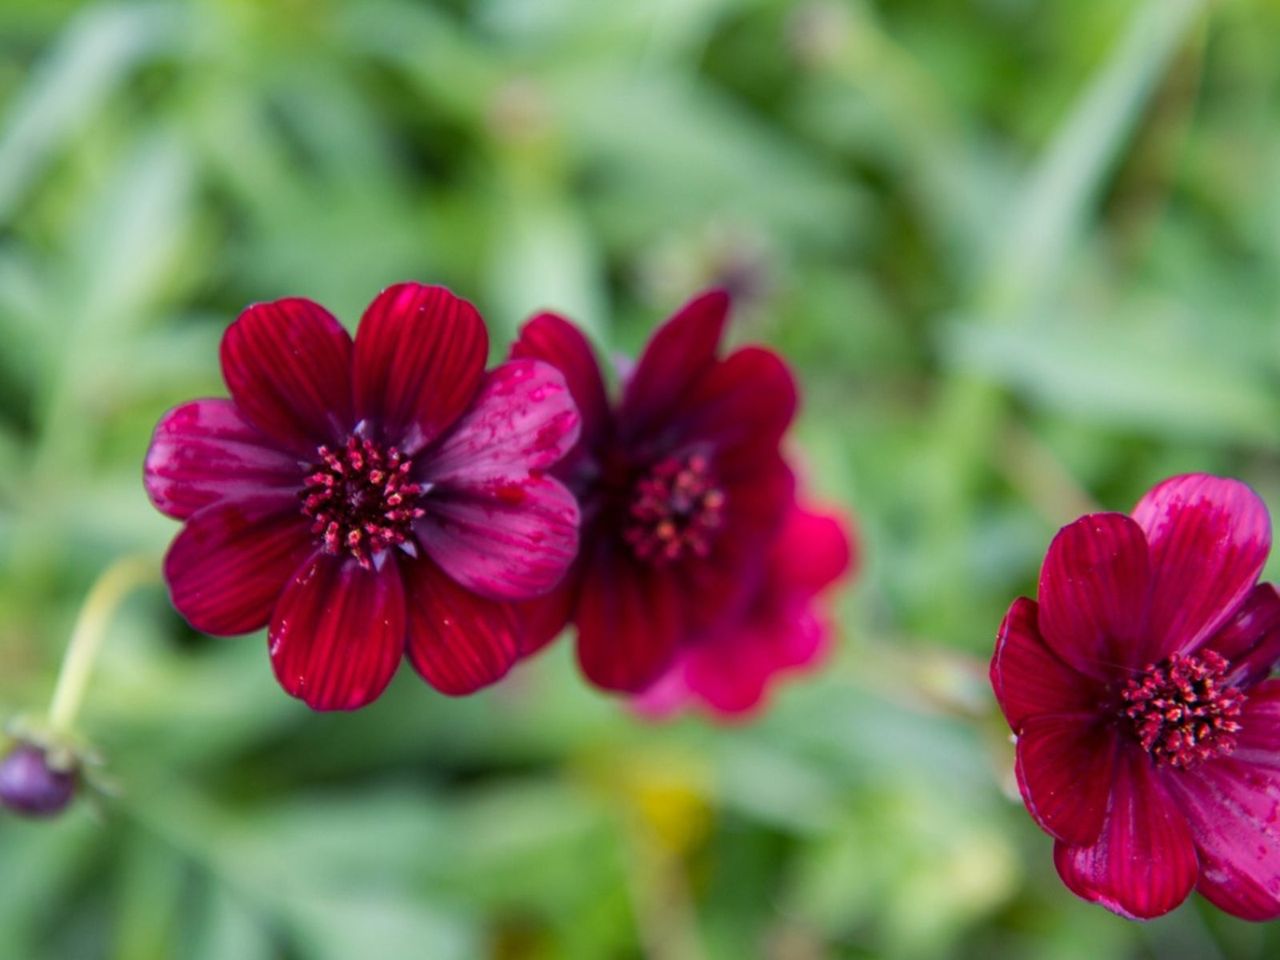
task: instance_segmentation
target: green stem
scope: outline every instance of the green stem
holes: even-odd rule
[[[79,710],[107,627],[122,601],[136,588],[157,580],[155,559],[148,556],[128,556],[117,561],[105,570],[90,590],[75,624],[60,671],[51,702],[48,717],[50,731],[55,734],[70,734]]]

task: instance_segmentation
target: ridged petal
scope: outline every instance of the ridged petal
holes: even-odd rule
[[[352,417],[351,367],[353,341],[338,321],[321,306],[305,298],[290,298],[249,306],[227,330],[220,345],[223,374],[233,400],[243,416],[282,446],[303,458],[313,459],[318,445],[341,443],[354,424]]]
[[[1105,823],[1097,843],[1085,846],[1073,846],[1057,840],[1053,860],[1063,881],[1078,896],[1101,905],[1124,917],[1146,919],[1163,915],[1182,903],[1195,885],[1199,869],[1195,847],[1186,818],[1170,798],[1144,750],[1122,749],[1115,769],[1116,773]]]
[[[1180,781],[1177,795],[1190,821],[1201,859],[1202,871],[1198,889],[1210,901],[1227,912],[1247,920],[1270,920],[1280,916],[1280,680],[1269,680],[1248,691],[1235,751],[1228,758],[1205,764]]]
[[[587,561],[576,619],[579,634],[578,660],[588,680],[602,689],[634,693],[643,691],[671,666],[684,633],[679,596],[671,575],[630,561],[625,555],[603,548]]]
[[[1247,687],[1266,678],[1280,658],[1280,594],[1270,583],[1258,585],[1251,591],[1235,614],[1207,643],[1206,647],[1219,653],[1231,663],[1226,681]]]
[[[772,549],[763,580],[751,591],[744,609],[708,635],[702,634],[682,646],[675,665],[633,703],[639,711],[650,716],[664,716],[686,706],[701,705],[718,720],[735,721],[746,719],[762,709],[770,689],[780,677],[816,666],[828,653],[835,630],[820,595],[847,571],[850,560],[850,545],[844,522],[837,516],[793,505]]]
[[[618,420],[626,439],[632,439],[669,420],[683,402],[686,393],[716,361],[716,353],[727,319],[730,303],[728,294],[721,290],[713,290],[692,299],[657,330],[646,347],[625,387]]]
[[[266,625],[285,585],[315,549],[315,542],[292,494],[215,503],[193,515],[171,545],[164,562],[164,573],[174,607],[196,629],[215,635],[226,636],[250,632]]]
[[[1147,543],[1141,528],[1129,517],[1114,512],[1088,515],[1062,528],[1051,543],[1042,568],[1039,586],[1038,630],[1050,648],[1066,663],[1091,677],[1106,678],[1149,663],[1145,627],[1146,602],[1150,580],[1150,564]]]
[[[1231,755],[1234,760],[1253,765],[1280,768],[1280,678],[1265,681],[1248,690],[1235,751]]]
[[[393,677],[405,648],[406,626],[405,601],[400,573],[391,561],[380,569],[365,569],[352,559],[319,553],[290,581],[274,613],[269,633],[270,653],[276,676],[284,690],[316,710],[355,710],[378,698]]]
[[[514,604],[517,619],[520,625],[520,653],[522,657],[532,656],[541,650],[562,633],[572,618],[579,600],[581,575],[581,570],[576,566],[571,568],[559,585],[544,596]]]
[[[576,555],[579,517],[577,501],[561,483],[543,474],[576,442],[579,425],[577,413],[561,373],[542,361],[518,360],[505,363],[488,376],[475,404],[423,466],[421,478],[433,488],[423,517],[415,527],[424,549],[450,576],[472,591],[487,597],[522,600],[544,595],[560,581]]]
[[[518,640],[521,627],[513,605],[483,598],[461,587],[429,560],[419,559],[402,562],[407,591],[409,622],[408,656],[415,669],[427,682],[442,693],[455,696],[469,694],[502,678],[518,658]]]
[[[1019,787],[1028,810],[1039,825],[1057,839],[1075,845],[1091,845],[1098,840],[1105,819],[1116,766],[1119,743],[1116,729],[1091,715],[1058,715],[1036,715],[1024,722],[1017,741],[1016,770]]]
[[[990,668],[990,680],[997,699],[1011,728],[1020,734],[1025,723],[1034,716],[1061,714],[1082,715],[1091,712],[1097,699],[1097,683],[1066,664],[1044,643],[1037,626],[1037,603],[1026,598],[1018,598],[1011,606],[1000,627]]]
[[[608,431],[610,416],[608,398],[595,352],[581,331],[569,321],[554,313],[542,313],[525,323],[511,351],[511,357],[543,360],[561,372],[579,411],[582,426],[579,443],[566,457],[573,458],[579,448],[593,449]]]
[[[720,485],[725,495],[722,526],[712,537],[710,553],[707,557],[687,556],[674,565],[676,580],[685,599],[684,621],[691,631],[701,633],[715,630],[724,618],[741,612],[742,606],[757,589],[767,573],[770,552],[795,497],[795,476],[777,453],[757,459],[750,471],[742,470],[721,478]]]
[[[200,509],[220,500],[243,499],[301,485],[302,470],[297,458],[279,450],[272,441],[251,425],[228,399],[204,399],[190,402],[169,410],[158,422],[144,462],[144,483],[151,502],[163,513],[177,519],[186,519]]]
[[[1144,496],[1132,514],[1150,542],[1152,576],[1147,659],[1155,663],[1174,652],[1192,652],[1229,619],[1254,586],[1267,559],[1271,542],[1270,521],[1266,506],[1254,491],[1240,481],[1194,473],[1165,480]]]
[[[358,415],[372,423],[386,441],[397,444],[410,457],[450,427],[464,413],[479,388],[488,351],[488,338],[484,322],[475,308],[443,287],[404,282],[384,290],[367,308],[357,333],[355,345],[355,402]]]
[[[427,554],[452,578],[481,596],[522,601],[546,594],[560,582],[576,555],[578,538],[578,502],[561,483],[548,477],[532,477],[501,487],[496,496],[473,496],[458,492],[428,501],[427,514],[415,524],[415,532]]]
[[[1221,910],[1246,920],[1263,921],[1280,917],[1280,786],[1280,771],[1241,763],[1229,758],[1207,763],[1185,775],[1171,779],[1171,789],[1189,821],[1202,867],[1197,889]]]
[[[578,439],[580,427],[578,412],[562,374],[548,363],[535,360],[513,360],[499,366],[486,377],[472,407],[422,466],[421,477],[434,484],[467,490],[473,494],[505,498],[508,484],[519,483],[531,474],[547,470],[563,457]]]
[[[686,437],[708,441],[714,445],[719,459],[728,469],[773,452],[793,419],[798,405],[797,386],[788,367],[777,354],[764,348],[747,347],[736,351],[720,362],[712,364],[691,386],[673,419]]]

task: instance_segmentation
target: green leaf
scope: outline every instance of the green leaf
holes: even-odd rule
[[[174,10],[158,3],[92,7],[80,15],[34,73],[19,99],[12,105],[0,133],[0,220],[7,220],[16,205],[60,149],[65,148],[95,116],[131,70],[144,57],[155,50],[177,25]]]

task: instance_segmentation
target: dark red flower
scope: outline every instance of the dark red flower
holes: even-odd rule
[[[1178,906],[1194,887],[1223,910],[1251,921],[1280,917],[1280,681],[1266,679],[1280,655],[1280,596],[1271,584],[1256,584],[1271,546],[1270,520],[1265,505],[1246,485],[1232,480],[1192,474],[1167,480],[1146,494],[1130,516],[1108,513],[1087,516],[1064,528],[1051,544],[1041,573],[1038,602],[1015,600],[1001,627],[990,673],[996,696],[1017,738],[1017,777],[1026,806],[1039,825],[1056,839],[1054,860],[1063,881],[1078,895],[1130,918],[1153,918]]]
[[[723,720],[746,718],[762,706],[770,685],[781,675],[815,665],[828,651],[834,628],[823,600],[830,588],[856,564],[851,525],[841,515],[794,503],[770,550],[766,566],[746,608],[737,616],[684,647],[667,673],[634,702],[645,715],[661,717],[698,703]]]
[[[501,678],[518,656],[518,629],[507,601],[543,595],[557,584],[576,553],[578,513],[572,493],[545,472],[577,441],[579,418],[561,374],[548,364],[516,359],[486,374],[487,331],[474,307],[441,288],[404,283],[382,292],[366,310],[355,339],[323,307],[301,298],[251,306],[228,328],[222,343],[222,369],[232,398],[196,400],[168,412],[158,424],[145,464],[145,488],[160,511],[187,523],[165,557],[165,573],[174,605],[194,627],[217,636],[245,633],[269,625],[269,646],[275,673],[284,689],[316,709],[355,709],[379,697],[405,654],[425,680],[446,694],[466,694]]]
[[[61,812],[69,804],[75,793],[78,778],[74,768],[58,769],[53,766],[45,749],[34,744],[19,742],[0,762],[0,806],[20,815],[32,817],[51,817]]]
[[[555,470],[580,498],[584,518],[579,562],[561,588],[539,603],[527,606],[526,652],[532,652],[572,621],[578,626],[578,658],[588,679],[604,689],[632,692],[644,690],[669,668],[681,646],[743,605],[792,496],[793,479],[779,452],[779,443],[795,412],[796,390],[789,370],[775,353],[755,346],[738,349],[722,359],[717,354],[729,307],[728,295],[716,290],[692,300],[656,332],[622,389],[621,401],[611,406],[594,353],[582,334],[564,318],[545,313],[525,324],[512,356],[547,360],[562,371],[582,415],[582,439]]]

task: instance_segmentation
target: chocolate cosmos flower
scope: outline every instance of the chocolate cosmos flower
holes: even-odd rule
[[[145,466],[145,486],[157,509],[186,523],[164,561],[173,604],[194,627],[215,635],[241,634],[269,625],[270,656],[280,685],[315,709],[355,709],[379,697],[405,654],[425,680],[447,694],[465,694],[499,679],[517,657],[518,626],[506,601],[542,595],[558,583],[576,552],[578,513],[574,498],[560,482],[543,474],[577,441],[578,415],[560,373],[546,363],[517,359],[486,374],[487,331],[475,308],[442,288],[404,283],[384,291],[367,309],[354,340],[331,314],[310,300],[290,299],[252,306],[227,330],[222,343],[222,369],[232,398],[196,400],[168,412],[157,426]]]
[[[594,353],[582,334],[568,321],[548,313],[525,324],[512,356],[545,360],[560,368],[583,416],[582,438],[555,471],[578,494],[584,516],[579,563],[555,594],[522,610],[529,620],[525,652],[531,652],[571,621],[578,625],[578,658],[588,679],[604,689],[638,692],[652,684],[672,663],[680,647],[743,606],[792,497],[793,479],[777,448],[796,408],[796,389],[787,367],[772,351],[747,346],[721,359],[716,356],[730,304],[727,295],[716,290],[694,299],[657,331],[624,386],[620,402],[611,406]]]
[[[1270,548],[1270,522],[1265,506],[1249,488],[1237,481],[1191,474],[1167,480],[1146,494],[1130,516],[1108,513],[1087,516],[1064,528],[1051,544],[1041,573],[1038,602],[1015,600],[1001,627],[990,673],[996,696],[1017,738],[1017,777],[1026,806],[1039,825],[1056,839],[1054,861],[1064,882],[1078,895],[1128,917],[1151,918],[1177,907],[1194,887],[1223,911],[1256,921],[1280,916],[1280,681],[1267,679],[1280,654],[1280,597],[1270,584],[1256,584]]]
[[[769,553],[768,561],[745,609],[709,634],[687,645],[664,676],[634,702],[637,709],[649,716],[662,717],[697,703],[722,719],[744,719],[762,706],[770,685],[782,675],[816,665],[827,653],[834,629],[822,599],[832,586],[849,572],[855,561],[852,535],[848,523],[841,516],[794,503]]]

